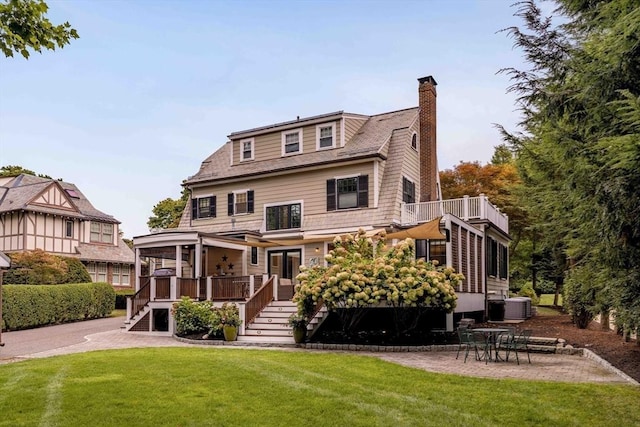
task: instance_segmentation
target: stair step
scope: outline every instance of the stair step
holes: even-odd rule
[[[285,318],[285,319],[295,313],[296,312],[276,311],[270,311],[265,309],[257,316],[260,317]]]
[[[293,329],[284,330],[286,329],[250,329],[248,328],[244,330],[245,336],[270,336],[285,337],[289,337],[293,336]]]
[[[271,301],[273,302],[269,303],[269,306],[282,307],[296,307],[298,306],[294,303],[290,301]]]
[[[254,336],[249,336],[245,335],[243,336],[238,336],[236,340],[240,342],[255,343],[267,343],[290,344],[296,344],[292,336],[286,336],[288,337],[280,336],[270,336],[266,335]]]
[[[265,323],[255,324],[255,323],[248,326],[247,325],[247,329],[254,330],[282,330],[284,331],[293,329],[285,323]]]

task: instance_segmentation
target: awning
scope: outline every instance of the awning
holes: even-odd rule
[[[440,222],[442,217],[438,217],[430,221],[411,228],[388,234],[386,235],[387,239],[404,239],[409,238],[423,240],[443,240],[447,238],[440,230]]]

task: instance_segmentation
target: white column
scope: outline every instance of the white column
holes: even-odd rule
[[[128,297],[127,296],[126,303],[126,319],[129,320],[131,319],[132,315],[132,298]],[[0,273],[1,275],[1,271]],[[1,298],[1,294],[0,296]],[[1,315],[1,311],[0,313]]]
[[[278,301],[278,289],[279,279],[277,275],[274,275],[274,279],[273,284],[274,290],[273,294],[275,302],[276,301]]]
[[[210,301],[212,300],[212,277],[210,276],[209,275],[206,279],[206,299]]]
[[[239,335],[243,335],[245,334],[246,320],[246,304],[244,303],[239,303],[239,314],[241,323],[240,326],[239,331]]]
[[[176,277],[182,277],[182,246],[180,245],[176,245]]]
[[[250,275],[249,284],[249,296],[252,297],[255,291],[255,277],[254,275]]]
[[[195,278],[200,278],[202,274],[202,254],[203,248],[202,244],[199,240],[195,246]]]
[[[135,279],[134,277],[135,285],[135,289],[137,292],[140,288],[141,264],[140,250],[139,248],[135,248]]]
[[[462,219],[466,221],[468,221],[469,217],[469,197],[468,195],[464,195],[463,198],[463,215]]]

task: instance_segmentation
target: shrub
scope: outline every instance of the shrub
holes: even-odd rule
[[[176,331],[177,335],[185,335],[208,332],[211,328],[212,316],[213,311],[212,303],[208,301],[200,302],[194,302],[188,297],[182,297],[182,300],[172,305],[172,314],[174,315],[176,323]]]
[[[92,281],[92,279],[87,270],[85,266],[79,259],[70,257],[61,257],[67,266],[67,271],[63,278],[61,283],[88,283]]]
[[[396,314],[394,324],[397,334],[405,333],[416,325],[418,320],[415,316],[411,319],[406,318],[407,308],[416,308],[418,318],[427,310],[439,310],[452,313],[456,305],[457,296],[454,291],[454,287],[459,285],[463,277],[449,268],[437,268],[431,263],[415,259],[413,239],[406,239],[390,249],[385,248],[384,237],[375,242],[361,230],[356,234],[334,239],[335,248],[325,257],[331,267],[315,266],[311,268],[301,268],[294,298],[300,315],[307,316],[318,301],[322,300],[329,310],[337,313],[342,323],[344,332],[350,333],[365,314],[367,308],[384,303],[393,308]]]
[[[568,275],[563,287],[563,304],[566,311],[571,315],[573,323],[579,328],[586,329],[597,311],[596,306],[596,289],[591,285],[589,272],[583,267],[576,267],[569,271]]]
[[[106,317],[113,311],[115,303],[115,293],[110,285],[106,283],[81,283],[83,284],[49,285],[9,285],[3,286],[3,323],[7,330],[15,330],[81,320]]]
[[[539,303],[539,298],[535,291],[534,290],[531,283],[527,283],[519,290],[518,295],[522,297],[527,297],[531,298],[531,301],[533,305],[538,305]]]
[[[27,284],[32,285],[55,284],[78,283],[86,283],[91,282],[91,277],[82,263],[79,259],[71,257],[65,257],[51,254],[39,249],[28,251],[10,254],[12,262],[12,267],[5,273],[4,282],[8,284]]]

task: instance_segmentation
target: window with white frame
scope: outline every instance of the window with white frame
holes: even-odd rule
[[[74,237],[73,236],[73,221],[71,220],[66,220],[65,223],[65,237],[70,238]]]
[[[282,156],[302,153],[303,132],[302,128],[298,129],[292,130],[282,132]]]
[[[265,210],[266,218],[266,230],[269,231],[298,228],[301,228],[301,204],[298,203],[284,205],[272,206],[267,206]]]
[[[240,141],[240,161],[254,160],[254,137],[249,139],[245,139]]]
[[[86,268],[90,276],[92,281],[95,282],[97,281],[96,270],[96,263],[94,262],[89,262],[88,264],[87,262]]]
[[[121,268],[120,264],[113,264],[112,269],[112,284],[116,285],[121,283]]]
[[[317,150],[331,148],[335,147],[336,134],[336,130],[335,123],[329,124],[324,124],[316,126],[316,146]]]
[[[106,223],[92,222],[90,228],[90,241],[96,243],[113,243],[113,238],[114,228],[113,224]]]
[[[107,280],[107,264],[105,263],[98,263],[97,268],[97,281],[100,282],[106,282]]]
[[[121,285],[126,286],[130,285],[130,265],[126,264],[123,264],[121,270]]]
[[[245,190],[243,191],[238,191],[228,194],[228,216],[246,214],[254,212],[254,190]]]

